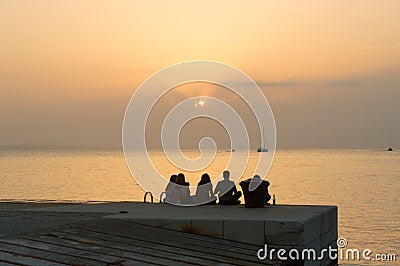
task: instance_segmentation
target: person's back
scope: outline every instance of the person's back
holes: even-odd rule
[[[241,182],[240,181],[240,186],[241,186],[245,196],[246,206],[247,207],[261,207],[270,203],[267,202],[271,199],[271,197],[268,191],[268,188],[270,184],[268,181],[264,180],[258,175],[254,175],[254,177]]]
[[[176,193],[178,201],[182,204],[186,204],[191,203],[191,199],[189,186],[190,184],[189,183],[185,181],[185,177],[184,174],[180,173],[179,173],[176,180],[176,185],[177,183],[176,189]]]
[[[222,199],[229,200],[232,196],[234,194],[235,186],[234,182],[230,180],[223,180],[218,182],[216,187],[215,190],[215,194],[219,194],[219,198],[220,200]]]
[[[212,189],[212,187],[211,183],[207,183],[209,184],[199,184],[196,189],[196,202],[200,203],[204,203],[208,201],[209,200],[211,195],[210,194],[210,189]]]
[[[165,198],[164,202],[168,203],[173,204],[178,202],[178,200],[176,192],[176,183],[177,175],[171,175],[170,180],[165,190],[166,194],[166,198]]]
[[[262,180],[260,176],[259,175],[255,175],[252,180],[257,182],[261,183],[263,191],[264,189],[265,191],[265,200],[264,204],[266,205],[270,204],[268,203],[271,198],[271,194],[270,196],[268,188],[270,186],[270,182],[266,180]],[[257,186],[257,183],[254,184]]]
[[[187,204],[191,202],[190,191],[188,183],[187,183],[182,187],[180,187],[179,196],[180,194],[179,199],[180,203],[185,204]]]
[[[215,189],[214,194],[217,195],[218,193],[219,202],[220,204],[227,205],[236,204],[240,204],[240,201],[238,200],[241,196],[242,195],[240,191],[237,191],[235,184],[233,181],[229,180],[230,175],[229,171],[224,171],[223,175],[224,179],[224,180],[218,182],[218,183]]]
[[[196,195],[195,197],[196,203],[201,204],[215,204],[216,197],[214,196],[212,186],[211,180],[208,174],[206,173],[202,175],[201,180],[198,184],[198,185],[196,189]]]

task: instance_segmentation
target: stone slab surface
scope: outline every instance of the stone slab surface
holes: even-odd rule
[[[147,242],[153,245],[158,243],[145,239],[149,237],[162,242],[179,239],[184,246],[190,246],[193,241],[197,241],[202,248],[209,254],[220,255],[222,251],[214,254],[209,243],[205,245],[201,244],[203,240],[198,238],[209,237],[215,244],[222,240],[225,247],[232,243],[252,250],[252,254],[265,243],[274,248],[310,248],[321,249],[335,242],[337,237],[337,206],[291,205],[278,205],[257,209],[247,209],[244,205],[230,206],[211,206],[181,207],[164,204],[157,204],[134,202],[120,202],[118,203],[83,204],[18,204],[10,207],[0,203],[0,238],[31,234],[40,231],[44,232],[58,228],[57,238],[47,235],[30,236],[26,241],[37,241],[36,237],[42,239],[45,245],[54,246],[61,239],[67,239],[58,250],[68,253],[68,249],[73,248],[73,243],[93,250],[93,245],[104,250],[104,262],[108,263],[120,254],[135,261],[150,263],[145,255],[140,253],[134,257],[125,250],[127,244],[123,237],[129,235],[131,244],[135,241],[141,251],[144,247],[137,242]],[[28,251],[26,245],[15,247],[20,244],[10,240],[0,246],[0,252],[12,256],[11,250],[18,250],[23,253]],[[91,230],[105,223],[114,224],[117,222],[125,226],[130,225],[134,233],[122,232],[110,227],[98,228],[101,232]],[[121,247],[119,251],[105,247],[99,247],[95,245],[96,241],[105,241],[110,238]],[[85,228],[71,227],[77,224],[86,223],[93,220],[97,221],[91,224],[91,228]],[[169,263],[166,251],[162,250],[163,257],[160,264]],[[51,260],[51,254],[46,257],[31,257],[32,261],[37,260]],[[302,265],[319,265],[314,261],[304,261]],[[329,265],[333,262],[323,261],[323,265]],[[85,256],[85,249],[78,252]],[[108,234],[108,230],[115,233],[119,234]],[[196,249],[191,252],[202,252]],[[63,261],[62,253],[59,262]],[[79,241],[83,234],[84,240]],[[161,235],[157,230],[163,230]],[[185,238],[178,235],[185,234]],[[252,264],[258,262],[250,260]],[[236,257],[231,252],[230,256]],[[195,258],[192,263],[196,264]],[[264,265],[269,263],[264,261]]]

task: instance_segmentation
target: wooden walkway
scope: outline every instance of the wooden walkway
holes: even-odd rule
[[[44,230],[32,233],[27,233],[16,236],[0,238],[0,265],[175,265],[282,265],[277,262],[273,263],[258,260],[257,251],[260,247],[247,244],[172,230],[115,219],[97,219],[64,226],[49,230]]]

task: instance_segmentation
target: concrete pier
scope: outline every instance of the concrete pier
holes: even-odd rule
[[[321,250],[330,246],[335,248],[337,237],[337,206],[302,206],[284,205],[268,206],[262,209],[246,209],[243,205],[233,206],[214,206],[180,207],[163,204],[158,204],[131,202],[121,203],[85,204],[50,204],[24,208],[3,210],[0,219],[1,223],[0,230],[1,241],[9,243],[17,238],[26,238],[30,241],[35,241],[35,237],[44,237],[36,232],[46,232],[45,236],[49,238],[51,234],[67,239],[73,236],[77,238],[96,237],[90,234],[114,235],[117,239],[113,242],[118,242],[121,237],[127,236],[130,241],[149,242],[160,245],[171,242],[170,245],[177,245],[190,256],[190,251],[186,249],[191,246],[196,247],[192,250],[193,254],[203,253],[210,254],[211,261],[207,261],[207,254],[202,265],[231,264],[225,258],[234,258],[233,264],[246,265],[254,264],[273,265],[336,265],[338,260],[331,260],[326,256],[323,260],[285,261],[279,260],[275,253],[273,259],[259,260],[256,252],[266,244],[269,250],[282,248],[288,251],[292,249],[314,249],[318,255]],[[225,252],[226,256],[220,259],[218,252]],[[198,262],[199,256],[194,256],[193,260]],[[175,265],[164,261],[162,265]],[[238,248],[239,253],[235,254],[234,246]],[[6,213],[12,212],[12,217],[7,217]],[[0,253],[5,251],[0,244]],[[205,241],[209,244],[198,246]],[[220,251],[213,253],[213,248]],[[18,218],[28,216],[28,219]],[[77,243],[85,244],[83,240]],[[103,243],[106,247],[110,243]],[[223,251],[225,246],[229,249]],[[171,259],[165,254],[167,260]],[[155,262],[160,258],[155,257]]]

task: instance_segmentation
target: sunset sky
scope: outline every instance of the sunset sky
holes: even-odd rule
[[[374,148],[383,149],[391,146],[400,148],[400,17],[400,0],[373,1],[369,0],[307,1],[178,1],[27,1],[11,0],[0,2],[0,145],[52,146],[86,148],[120,148],[122,120],[127,103],[135,90],[144,80],[155,72],[169,65],[189,60],[210,60],[222,62],[239,68],[257,82],[267,97],[274,113],[277,127],[278,148]]]

